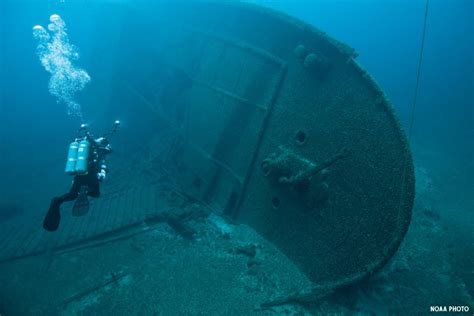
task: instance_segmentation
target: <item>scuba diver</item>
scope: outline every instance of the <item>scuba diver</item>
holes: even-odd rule
[[[87,213],[89,208],[88,195],[97,199],[100,195],[100,184],[106,177],[108,170],[105,161],[105,157],[113,151],[107,137],[115,133],[120,123],[119,121],[115,121],[113,128],[110,132],[106,133],[102,137],[95,138],[89,131],[86,124],[82,124],[78,131],[78,135],[69,147],[65,171],[68,175],[74,175],[72,186],[69,192],[60,196],[53,198],[48,211],[44,219],[43,226],[44,229],[51,232],[58,229],[60,222],[60,207],[63,202],[76,200],[72,210],[73,216],[81,216]]]

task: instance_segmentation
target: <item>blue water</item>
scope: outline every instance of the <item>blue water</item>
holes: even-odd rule
[[[94,1],[49,0],[45,1],[23,1],[5,0],[0,3],[0,203],[11,202],[28,192],[35,192],[34,196],[41,196],[35,205],[45,205],[40,209],[24,209],[23,213],[33,217],[44,213],[51,197],[68,187],[70,179],[64,176],[62,168],[66,149],[82,120],[78,116],[68,115],[67,107],[48,92],[49,75],[42,66],[36,52],[37,43],[32,35],[32,27],[37,24],[47,25],[49,16],[56,12],[66,21],[69,40],[79,49],[80,57],[76,64],[87,71],[92,79],[75,97],[81,104],[84,121],[99,131],[106,131],[116,119],[122,120],[122,130],[116,139],[118,143],[127,143],[126,148],[118,146],[115,161],[130,158],[130,153],[140,148],[140,141],[153,131],[152,120],[120,104],[106,107],[87,93],[99,90],[93,79],[101,76],[98,70],[97,50],[102,50],[101,37],[106,35],[95,33],[94,20],[116,22],[118,17],[99,15],[94,9]],[[463,276],[467,287],[474,286],[472,274],[472,255],[474,240],[474,55],[474,0],[430,0],[426,27],[426,36],[413,129],[409,139],[418,178],[417,185],[423,185],[416,201],[436,213],[436,218],[450,229],[429,231],[439,238],[450,238],[460,243],[446,251],[446,256],[453,255],[456,269],[467,269],[458,273]],[[277,1],[255,0],[250,2],[277,10],[301,19],[354,48],[359,54],[358,61],[375,79],[387,94],[404,129],[408,130],[412,112],[425,9],[425,0],[337,0]],[[373,310],[380,311],[380,301],[369,296],[358,296],[362,305],[374,305]],[[394,286],[407,281],[388,277],[387,285]],[[425,257],[412,265],[420,269],[431,260]],[[425,303],[424,307],[446,303],[439,299]],[[428,292],[430,286],[447,286],[436,282],[430,285],[421,285]],[[411,228],[416,231],[407,237],[413,242],[418,233],[417,228]],[[71,9],[70,3],[83,3],[80,8]],[[136,37],[147,40],[146,29]],[[418,213],[414,212],[414,225],[418,224]],[[447,283],[456,288],[454,281],[450,279]],[[0,300],[0,315],[5,305]],[[402,294],[397,298],[403,303]]]

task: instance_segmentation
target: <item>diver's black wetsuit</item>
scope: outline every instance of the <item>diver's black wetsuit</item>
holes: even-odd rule
[[[73,180],[72,186],[69,192],[65,194],[58,197],[53,198],[54,201],[56,199],[61,205],[63,202],[70,201],[76,199],[82,186],[87,186],[88,190],[87,191],[87,195],[96,198],[100,197],[100,191],[99,180],[97,176],[98,169],[97,171],[91,171],[85,175],[76,175]]]
[[[90,139],[89,140],[91,144],[91,152],[88,163],[88,173],[84,175],[76,175],[73,180],[72,186],[69,192],[60,196],[53,198],[43,223],[44,230],[53,231],[58,229],[60,221],[60,208],[61,204],[67,201],[71,201],[76,199],[83,185],[87,187],[87,195],[96,198],[100,196],[100,180],[98,175],[101,171],[108,172],[105,163],[105,156],[113,151],[112,150],[108,142],[105,138],[99,138],[98,140]]]

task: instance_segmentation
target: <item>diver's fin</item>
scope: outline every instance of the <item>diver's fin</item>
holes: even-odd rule
[[[60,214],[60,204],[56,197],[55,199],[51,200],[51,204],[47,214],[46,215],[44,219],[43,226],[44,229],[48,231],[52,232],[57,230],[59,226],[61,217]]]
[[[82,216],[88,213],[89,209],[89,202],[87,194],[88,193],[87,186],[82,186],[78,195],[77,199],[76,199],[72,209],[72,215],[76,217]]]

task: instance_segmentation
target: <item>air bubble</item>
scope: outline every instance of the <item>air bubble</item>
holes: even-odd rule
[[[52,14],[50,17],[50,21],[53,22],[61,20],[61,17],[57,14]]]
[[[83,89],[90,80],[90,77],[86,71],[75,66],[71,61],[79,59],[79,54],[75,46],[69,43],[65,23],[58,14],[54,14],[50,16],[51,23],[47,26],[50,33],[40,25],[33,26],[33,37],[38,40],[37,53],[42,65],[51,75],[49,83],[49,90],[52,95],[55,96],[58,102],[66,104],[69,115],[74,115],[82,118],[81,108],[79,103],[75,99],[75,94],[79,91]]]

